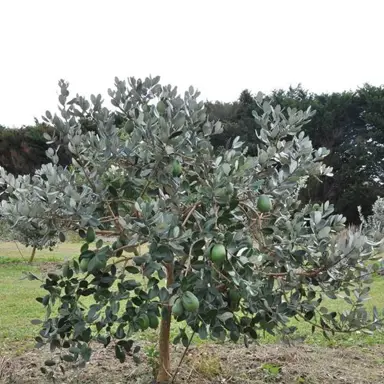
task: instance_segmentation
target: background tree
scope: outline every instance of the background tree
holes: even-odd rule
[[[58,273],[49,273],[41,285],[47,294],[38,299],[48,311],[37,341],[39,346],[48,341],[52,349],[60,347],[67,351],[61,357],[64,361],[89,360],[91,355],[90,341],[94,340],[106,346],[115,338],[115,356],[122,362],[129,353],[136,359],[140,347],[135,345],[133,334],[151,327],[159,330],[159,363],[158,382],[168,381],[172,374],[170,360],[170,331],[172,315],[179,324],[179,333],[174,342],[181,342],[188,348],[194,333],[203,338],[238,341],[243,334],[245,345],[263,332],[280,332],[285,339],[296,330],[288,323],[291,317],[300,317],[327,336],[334,332],[351,332],[362,329],[372,332],[383,324],[376,307],[370,315],[362,305],[370,289],[359,277],[371,255],[371,246],[360,233],[348,233],[348,242],[335,236],[344,229],[345,218],[334,213],[330,204],[300,206],[298,195],[310,176],[331,176],[331,169],[321,162],[329,154],[325,148],[314,149],[301,127],[313,116],[312,110],[282,112],[281,107],[274,107],[258,94],[253,115],[259,127],[257,134],[260,145],[257,156],[247,156],[242,142],[237,137],[226,150],[216,151],[210,141],[211,136],[223,130],[220,122],[210,120],[197,92],[191,86],[182,98],[172,86],[161,86],[157,78],[115,80],[115,90],[108,90],[116,110],[104,108],[100,97],[91,96],[90,108],[98,130],[83,132],[80,120],[84,114],[79,97],[68,102],[68,83],[60,82],[60,115],[45,114],[55,132],[46,140],[65,142],[72,155],[72,167],[63,168],[58,163],[57,146],[46,152],[53,162],[44,166],[31,177],[14,176],[2,170],[0,179],[14,198],[8,203],[20,208],[20,201],[25,202],[18,219],[59,231],[63,222],[78,226],[84,240],[79,257],[66,262]],[[344,293],[351,308],[341,313],[329,312],[322,301],[324,296],[335,299],[337,293]],[[95,232],[107,224],[118,239],[112,246],[104,244]],[[124,255],[123,250],[135,247],[137,256]],[[113,165],[119,169],[116,176],[105,176]],[[82,297],[91,299],[91,306],[83,306]],[[116,114],[125,122],[116,127]],[[135,278],[139,273],[146,284]],[[186,326],[193,331],[188,337]]]
[[[247,144],[249,155],[253,156],[257,155],[257,146],[260,142],[255,134],[255,131],[258,127],[252,114],[253,110],[258,107],[249,90],[244,90],[241,94],[238,101],[231,103],[208,103],[207,108],[208,113],[213,117],[219,120],[223,123],[223,132],[212,137],[212,144],[216,147],[221,147],[226,148],[230,147],[230,143],[238,136]]]
[[[301,198],[305,201],[319,202],[329,200],[335,205],[336,211],[346,216],[349,223],[359,223],[359,218],[357,206],[361,204],[364,215],[370,214],[372,205],[382,189],[384,139],[383,134],[383,102],[384,88],[366,85],[355,92],[324,94],[319,95],[308,92],[300,86],[286,90],[276,90],[266,98],[272,102],[281,105],[283,109],[292,108],[300,110],[306,110],[310,107],[317,112],[303,128],[313,142],[314,146],[326,146],[330,151],[330,155],[323,161],[334,169],[335,178],[311,178],[308,182],[308,188],[302,191]],[[211,112],[214,116],[226,116],[224,123],[224,133],[211,142],[216,146],[232,141],[238,134],[249,146],[249,153],[253,155],[257,154],[258,139],[253,135],[256,127],[252,117],[252,110],[256,107],[250,91],[244,90],[241,95],[238,102],[230,104],[221,104],[217,103]]]
[[[316,114],[305,129],[315,146],[325,146],[330,149],[330,154],[325,160],[326,164],[333,167],[335,176],[332,180],[325,180],[320,184],[314,178],[308,192],[308,199],[315,200],[328,199],[334,203],[338,212],[342,212],[347,218],[349,222],[359,222],[356,206],[361,205],[365,215],[369,214],[377,195],[381,193],[382,177],[382,159],[384,154],[383,147],[382,103],[384,94],[384,88],[366,85],[356,92],[350,92],[316,95],[297,89],[292,89],[288,92],[275,92],[272,98],[283,105],[301,109],[311,106],[316,110]]]

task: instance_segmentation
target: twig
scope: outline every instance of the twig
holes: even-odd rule
[[[25,259],[16,241],[14,241],[15,244],[20,254],[23,259],[24,261]]]
[[[188,382],[192,374],[192,372],[196,369],[192,368],[190,371],[190,372],[186,380]]]
[[[186,347],[185,348],[184,352],[173,375],[172,379],[170,384],[173,384],[177,374],[183,361],[185,357],[187,352],[188,352],[190,346],[193,338],[195,334],[195,331],[194,331],[191,336]]]
[[[109,230],[95,230],[95,233],[98,235],[106,237],[111,237],[120,235],[120,233],[118,232],[113,231]]]
[[[189,219],[192,214],[195,210],[199,204],[199,203],[196,202],[191,208],[189,211],[182,224],[182,225],[184,228]]]
[[[314,269],[316,270],[297,272],[294,274],[297,276],[313,277],[317,276],[320,273],[325,271],[328,269],[325,267],[321,267],[323,268]],[[286,277],[288,274],[288,272],[278,272],[274,273],[265,273],[266,276],[279,278],[280,277]]]
[[[211,264],[213,265],[211,265],[214,270],[221,276],[230,283],[231,283],[231,280],[217,269],[213,263]]]
[[[115,262],[114,262],[109,265],[116,265],[121,263],[124,262],[127,264],[128,262],[129,261],[133,259],[133,257],[125,257],[121,259],[120,259]],[[125,267],[127,265],[124,265],[124,269]]]

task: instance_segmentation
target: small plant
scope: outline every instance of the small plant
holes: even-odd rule
[[[281,367],[280,365],[273,363],[266,363],[261,366],[264,373],[264,378],[265,382],[275,382],[280,379]]]
[[[159,369],[159,352],[156,344],[151,344],[153,345],[147,346],[144,350],[145,354],[147,358],[147,361],[149,365],[152,369],[152,373],[154,377],[155,377]]]
[[[209,380],[213,380],[214,379],[222,373],[221,363],[219,358],[214,356],[203,355],[205,356],[201,356],[198,360],[193,363],[193,368],[200,374],[205,378]]]

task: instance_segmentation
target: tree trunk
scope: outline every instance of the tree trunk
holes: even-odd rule
[[[36,247],[34,246],[32,250],[31,257],[30,255],[29,263],[32,263],[34,259],[36,251]]]
[[[163,309],[160,327],[159,348],[159,369],[157,377],[157,383],[167,383],[171,377],[170,370],[171,372],[170,357],[170,338],[171,316],[171,305],[166,305]],[[174,280],[173,271],[173,264],[167,264],[165,265],[167,272],[167,288],[172,284]]]

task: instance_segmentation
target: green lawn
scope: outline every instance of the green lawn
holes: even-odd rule
[[[41,268],[46,263],[59,262],[65,259],[65,257],[73,257],[79,249],[79,244],[67,244],[54,251],[37,251],[33,266],[29,265],[26,261],[29,257],[32,248],[25,248],[19,244],[19,250],[15,243],[0,243],[0,290],[1,294],[0,309],[0,352],[14,349],[22,351],[32,343],[33,337],[38,331],[38,326],[34,326],[30,323],[30,319],[42,317],[43,307],[34,299],[42,294],[40,287],[41,282],[24,279],[23,272],[42,273]]]
[[[362,332],[351,334],[337,334],[330,339],[332,340],[327,340],[322,334],[321,330],[317,330],[312,336],[311,331],[311,325],[304,322],[295,322],[295,325],[298,326],[298,335],[307,335],[307,343],[319,345],[330,346],[340,345],[347,346],[357,345],[362,346],[377,344],[384,344],[384,332],[382,331],[374,333],[374,335],[368,335]],[[367,311],[372,313],[373,307],[376,306],[379,312],[383,312],[384,306],[384,277],[379,276],[375,276],[373,284],[371,286],[371,299],[365,303]],[[324,301],[324,305],[330,312],[334,311],[339,312],[344,309],[351,308],[344,300],[334,300],[328,299]]]
[[[38,251],[33,266],[26,263],[31,248],[26,249],[20,246],[23,257],[14,243],[1,243],[0,248],[0,290],[1,294],[0,309],[0,355],[4,353],[21,353],[33,345],[33,338],[37,333],[40,327],[31,325],[30,320],[36,318],[42,318],[45,309],[34,299],[42,294],[40,287],[41,282],[23,279],[23,272],[30,272],[38,274],[43,273],[42,268],[51,266],[55,263],[63,261],[66,257],[71,258],[78,255],[79,245],[70,243],[61,245],[58,249],[52,252],[48,251]],[[350,335],[345,334],[337,335],[330,341],[325,339],[320,331],[311,334],[311,325],[293,320],[292,323],[298,326],[297,335],[308,336],[306,342],[319,345],[341,345],[345,346],[354,345],[361,345],[384,344],[384,332],[377,333],[372,336],[362,333]],[[367,304],[370,309],[375,304],[380,311],[384,306],[384,277],[377,276],[371,290],[372,298]],[[338,310],[344,305],[344,300],[328,300],[326,307]],[[155,331],[142,333],[139,337],[155,341],[156,337]],[[262,342],[276,342],[276,339],[268,334]],[[172,333],[176,335],[179,324],[174,323]]]

